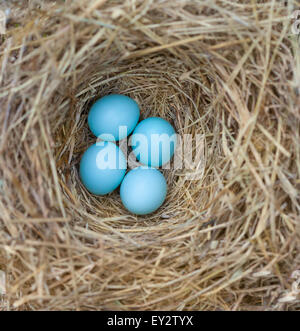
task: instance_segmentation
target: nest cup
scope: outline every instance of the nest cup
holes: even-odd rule
[[[291,275],[299,269],[299,89],[296,72],[300,70],[294,54],[299,54],[297,40],[289,37],[288,22],[278,19],[287,17],[291,8],[266,4],[224,4],[220,7],[217,1],[206,2],[182,1],[89,1],[49,4],[37,2],[27,9],[16,4],[1,46],[1,120],[0,193],[2,214],[0,220],[0,271],[4,276],[0,288],[0,307],[5,310],[23,309],[32,310],[128,310],[170,309],[175,310],[235,310],[258,309],[296,310],[300,306]],[[81,184],[78,173],[79,162],[84,151],[97,140],[88,129],[87,116],[91,106],[98,98],[111,93],[125,94],[136,100],[140,106],[142,119],[152,116],[159,116],[169,121],[181,137],[188,135],[193,142],[189,150],[195,162],[189,167],[162,169],[169,185],[167,199],[159,210],[148,216],[131,215],[122,205],[118,189],[109,195],[98,197],[91,194]],[[197,135],[202,137],[201,157],[197,160],[199,149],[195,142]]]

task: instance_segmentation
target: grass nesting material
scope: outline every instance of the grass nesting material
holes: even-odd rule
[[[293,276],[300,268],[299,240],[300,226],[300,54],[298,37],[291,34],[289,16],[297,7],[297,1],[238,1],[155,1],[83,0],[79,1],[34,1],[12,2],[6,35],[1,37],[0,58],[0,271],[0,306],[1,310],[128,310],[257,310],[300,310],[300,301]],[[179,134],[204,134],[204,174],[199,180],[185,181],[185,170],[164,170],[169,186],[167,199],[162,208],[150,216],[136,217],[124,209],[117,191],[105,197],[94,197],[83,188],[78,176],[78,164],[83,151],[95,141],[87,126],[87,113],[92,101],[109,93],[122,93],[134,98],[141,105],[142,117],[160,116],[171,122]]]

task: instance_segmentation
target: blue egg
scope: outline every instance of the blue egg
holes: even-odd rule
[[[127,137],[135,128],[139,120],[140,112],[138,104],[128,96],[116,94],[112,94],[103,97],[96,101],[90,110],[88,117],[88,125],[93,134],[105,141],[118,141]]]
[[[170,161],[174,153],[176,146],[177,139],[175,131],[171,124],[165,120],[161,118],[156,117],[152,117],[144,120],[139,123],[133,132],[131,144],[138,161],[145,165],[152,167],[159,167]]]
[[[111,142],[100,141],[88,148],[83,155],[80,164],[80,168],[79,172],[81,180],[87,190],[96,195],[104,195],[111,192],[119,186],[125,175],[127,166],[126,158],[118,146]]]
[[[130,171],[125,177],[121,185],[120,190],[121,199],[126,209],[135,214],[142,215],[148,214],[153,212],[157,210],[163,203],[166,197],[167,190],[167,186],[166,181],[162,173],[158,170],[154,168],[144,167],[139,167]]]

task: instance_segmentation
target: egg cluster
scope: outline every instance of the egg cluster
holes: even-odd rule
[[[162,205],[165,199],[167,191],[167,185],[164,176],[157,168],[169,162],[174,154],[176,143],[176,134],[174,129],[168,121],[158,117],[147,118],[139,123],[140,111],[138,104],[132,99],[124,95],[112,94],[103,97],[94,103],[89,112],[88,119],[88,125],[93,134],[98,137],[98,141],[87,149],[81,158],[79,173],[82,182],[89,192],[96,195],[104,195],[114,191],[121,183],[120,192],[122,202],[126,209],[135,214],[142,215],[152,213]],[[131,170],[126,175],[127,167],[127,160],[121,149],[115,143],[126,138],[132,133],[131,146],[136,158],[142,165]]]

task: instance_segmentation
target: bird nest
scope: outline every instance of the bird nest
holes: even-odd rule
[[[299,297],[300,167],[300,52],[296,34],[291,32],[293,1],[226,2],[222,1],[82,0],[78,1],[11,1],[6,24],[6,34],[0,35],[0,108],[0,310],[296,310],[300,308]],[[201,152],[201,157],[189,167],[171,167],[162,170],[168,182],[167,200],[159,210],[147,216],[136,216],[126,211],[121,202],[118,190],[106,196],[93,196],[82,186],[78,174],[78,164],[83,153],[96,139],[88,129],[87,116],[91,104],[100,97],[111,93],[121,93],[134,98],[140,105],[142,119],[152,116],[159,116],[169,121],[180,136],[201,137],[202,147],[193,144],[190,151],[194,158]]]

